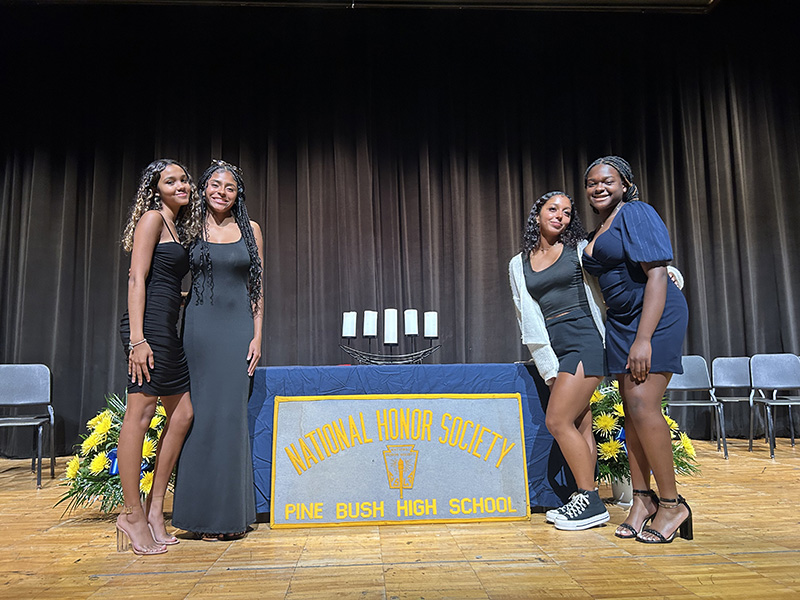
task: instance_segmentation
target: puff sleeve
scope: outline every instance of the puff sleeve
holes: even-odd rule
[[[621,227],[621,237],[624,251],[627,258],[633,262],[656,262],[671,261],[673,256],[669,234],[664,223],[653,207],[641,201],[634,201],[625,206],[618,216],[622,220]]]

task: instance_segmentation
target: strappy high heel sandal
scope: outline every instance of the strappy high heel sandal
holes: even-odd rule
[[[130,549],[135,555],[151,555],[162,554],[168,551],[165,545],[152,550],[143,550],[134,544],[130,535],[125,527],[118,522],[115,524],[116,530],[117,552],[124,552]],[[122,512],[129,515],[133,513],[133,508],[128,506],[124,506]]]
[[[692,512],[690,507],[683,497],[679,495],[677,499],[659,499],[659,508],[671,510],[675,509],[682,505],[686,507],[688,511],[688,515],[667,538],[661,532],[649,527],[644,527],[640,533],[636,538],[638,542],[659,544],[672,542],[676,535],[684,539],[689,540],[693,540],[693,527]],[[646,539],[641,537],[641,533],[649,533],[658,539]]]
[[[148,518],[148,526],[155,542],[164,545],[175,545],[179,543],[179,539],[173,535],[171,535],[167,532],[167,538],[159,541],[154,528],[150,523]],[[163,509],[163,504],[164,496],[155,497],[150,495],[147,502],[143,507],[147,516],[149,512],[152,501],[156,499],[160,500],[160,503]],[[162,522],[163,520],[163,513],[162,515]]]
[[[642,521],[638,529],[634,528],[634,526],[624,522],[620,524],[614,534],[617,537],[623,539],[632,539],[637,537],[639,533],[645,526],[655,515],[657,510],[646,516]],[[656,506],[658,506],[659,498],[653,489],[643,490],[639,490],[633,489],[633,496],[647,497],[651,498]],[[621,527],[624,532],[630,532],[629,536],[622,534],[619,530]]]

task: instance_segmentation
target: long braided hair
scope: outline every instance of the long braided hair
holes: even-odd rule
[[[623,196],[622,202],[630,202],[640,200],[638,187],[634,184],[634,176],[630,164],[624,159],[618,156],[611,155],[599,158],[592,162],[587,168],[584,174],[584,186],[586,187],[588,179],[588,175],[592,168],[600,164],[605,164],[610,166],[616,170],[620,175],[623,184],[627,188]],[[594,213],[599,212],[593,208]]]
[[[201,197],[201,233],[192,246],[193,251],[199,250],[199,261],[191,261],[192,285],[195,304],[202,304],[205,286],[208,282],[210,301],[213,305],[213,296],[214,286],[212,260],[209,251],[207,221],[208,208],[206,196],[206,188],[212,175],[221,171],[227,171],[234,177],[237,187],[236,200],[231,208],[231,212],[244,240],[250,259],[248,282],[247,288],[251,313],[262,304],[262,265],[254,234],[245,203],[246,197],[242,170],[234,165],[221,160],[215,159],[202,175],[198,184]]]
[[[572,248],[576,248],[580,241],[586,238],[587,233],[575,208],[573,198],[563,191],[551,191],[537,199],[530,211],[523,235],[522,253],[524,257],[529,257],[532,251],[538,247],[541,237],[539,224],[537,218],[540,214],[542,208],[551,197],[562,196],[570,201],[572,211],[570,218],[570,222],[561,234],[560,239],[563,244]]]
[[[181,245],[187,246],[200,233],[201,224],[201,201],[196,187],[187,169],[180,163],[172,159],[158,159],[149,164],[143,171],[140,177],[139,186],[124,229],[122,239],[122,245],[125,252],[132,252],[133,245],[134,231],[143,214],[149,210],[161,210],[162,202],[158,192],[158,185],[163,171],[170,165],[175,165],[181,168],[187,176],[190,187],[190,201],[188,205],[180,209],[176,217],[175,223]]]

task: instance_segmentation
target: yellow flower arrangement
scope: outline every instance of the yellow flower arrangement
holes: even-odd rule
[[[152,488],[153,480],[153,471],[146,471],[142,476],[140,480],[140,492],[144,495],[148,494]]]
[[[598,444],[598,455],[601,460],[614,460],[618,458],[619,454],[625,450],[622,442],[616,439],[612,439]]]
[[[689,437],[684,432],[680,432],[678,442],[685,453],[692,458],[696,458],[696,452],[694,448],[693,444]]]
[[[602,413],[593,418],[593,430],[596,432],[601,432],[607,436],[610,435],[619,429],[618,418],[612,414],[608,413]]]
[[[98,445],[104,441],[104,436],[93,431],[81,442],[81,455],[85,456],[89,455],[92,451],[96,449]]]
[[[66,470],[66,477],[71,480],[75,479],[78,473],[80,466],[80,459],[78,455],[76,455],[67,463]]]
[[[123,502],[123,498],[116,457],[119,435],[126,409],[125,402],[116,395],[107,395],[106,400],[107,407],[87,422],[87,433],[78,445],[78,452],[67,464],[65,476],[62,483],[67,489],[57,504],[67,503],[66,513],[78,507],[88,507],[96,502],[100,502],[100,510],[105,513],[110,512]],[[166,412],[159,402],[145,437],[142,449],[143,456],[140,475],[140,491],[143,498],[151,490],[157,445],[166,422]]]
[[[615,480],[623,481],[630,478],[630,468],[625,446],[624,411],[617,380],[610,383],[599,386],[592,396],[590,403],[593,420],[593,428],[597,443],[599,474],[599,480],[608,482]],[[664,412],[666,403],[662,402],[662,411],[670,430],[672,441],[674,468],[677,475],[692,475],[699,470],[696,461],[696,454],[690,438],[681,430],[678,423]]]
[[[157,442],[155,442],[146,436],[143,442],[142,454],[142,458],[146,460],[152,459],[155,457],[157,448]]]
[[[97,474],[101,473],[107,469],[110,465],[110,461],[107,456],[105,452],[99,452],[90,462],[89,467],[89,471],[93,474]]]

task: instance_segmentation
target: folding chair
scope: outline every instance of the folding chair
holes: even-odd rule
[[[673,375],[667,387],[667,391],[672,392],[681,391],[685,392],[694,391],[705,392],[698,398],[677,400],[672,398],[670,393],[667,400],[667,407],[705,406],[714,409],[717,440],[717,451],[722,446],[724,457],[728,459],[724,417],[721,404],[712,393],[712,387],[706,360],[700,355],[687,355],[682,357],[683,374],[677,374]]]
[[[751,387],[749,357],[717,357],[712,362],[712,388],[709,394],[720,404],[721,418],[724,424],[724,403],[750,402],[749,391]],[[716,391],[720,388],[747,390],[748,395],[738,396],[720,396]],[[727,460],[727,451],[724,456]]]
[[[43,429],[45,425],[49,425],[51,479],[55,477],[54,424],[54,413],[51,403],[51,376],[49,368],[42,364],[11,364],[9,365],[0,365],[0,407],[12,407],[18,409],[17,414],[0,417],[0,427],[18,427],[33,426],[36,435],[34,439],[35,453],[30,470],[35,471],[36,460],[38,456],[37,488],[41,488]],[[24,409],[30,409],[37,406],[46,407],[47,415],[37,411],[25,414]],[[18,414],[22,408],[24,414]]]
[[[790,427],[791,445],[795,447],[795,436],[792,410],[792,406],[800,405],[800,396],[778,396],[778,390],[793,390],[800,389],[800,357],[793,354],[756,354],[750,360],[751,389],[750,396],[751,405],[750,416],[750,450],[752,450],[754,414],[754,402],[764,405],[766,426],[767,426],[766,436],[770,446],[770,457],[774,459],[774,452],[776,443],[773,408],[779,406],[787,406]],[[771,395],[766,394],[771,390]],[[755,395],[758,390],[759,396]]]

